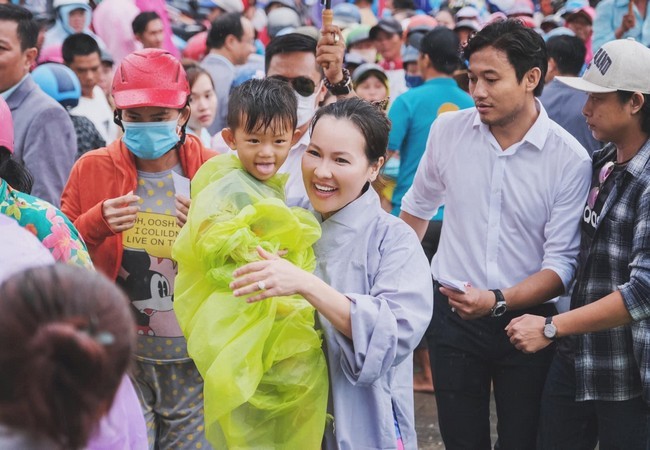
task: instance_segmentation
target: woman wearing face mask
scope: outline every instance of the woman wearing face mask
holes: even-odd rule
[[[192,111],[188,124],[187,131],[192,134],[198,136],[203,144],[207,148],[211,148],[211,137],[207,128],[214,120],[217,110],[217,98],[213,81],[209,73],[202,68],[198,63],[191,61],[183,64],[190,85],[191,93],[190,99]]]
[[[124,130],[123,137],[104,148],[86,153],[75,164],[62,196],[62,210],[74,223],[86,241],[92,259],[96,267],[123,288],[131,300],[131,308],[136,318],[138,339],[135,355],[134,379],[150,433],[149,444],[161,448],[173,448],[202,443],[203,448],[209,448],[203,436],[202,381],[193,363],[187,355],[186,345],[172,308],[174,280],[177,266],[171,258],[171,248],[179,229],[176,223],[175,194],[189,188],[187,178],[191,179],[202,164],[215,154],[203,147],[196,136],[188,135],[185,130],[190,114],[189,99],[190,91],[184,69],[172,55],[162,49],[146,49],[128,55],[116,71],[112,87],[116,107],[115,120]]]
[[[325,340],[330,377],[331,403],[329,412],[334,416],[325,433],[325,449],[348,448],[417,449],[417,442],[414,431],[412,352],[422,337],[431,317],[433,304],[433,288],[427,260],[418,239],[406,224],[381,209],[378,195],[371,186],[384,160],[390,124],[380,109],[358,98],[339,101],[318,110],[312,122],[311,141],[302,160],[303,179],[310,201],[318,219],[322,221],[322,238],[313,246],[318,264],[314,274],[299,269],[286,260],[259,249],[261,260],[236,269],[231,287],[235,296],[254,302],[277,296],[300,294],[317,309]]]

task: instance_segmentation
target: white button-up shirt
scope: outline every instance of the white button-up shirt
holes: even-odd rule
[[[541,104],[536,101],[540,115],[521,141],[503,151],[487,125],[482,123],[475,108],[443,114],[432,125],[425,153],[419,166],[412,186],[403,199],[402,210],[416,217],[429,220],[441,204],[446,205],[440,244],[432,262],[432,276],[467,281],[479,289],[507,288],[544,269],[551,269],[561,278],[566,289],[572,279],[577,263],[580,218],[590,185],[591,161],[587,152],[571,135],[550,119]]]
[[[280,173],[285,173],[289,176],[285,186],[286,202],[288,206],[298,206],[309,210],[310,204],[303,181],[301,165],[302,158],[309,145],[310,139],[309,131],[308,130],[290,150],[286,160],[277,172]]]

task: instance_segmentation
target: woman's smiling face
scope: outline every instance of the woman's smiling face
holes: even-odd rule
[[[332,116],[325,115],[318,120],[314,127],[311,138],[311,142],[302,159],[302,168],[303,178],[308,196],[313,207],[318,212],[326,219],[360,196],[366,183],[374,181],[383,162],[383,158],[371,165],[366,154],[366,142],[362,133],[352,122],[346,119],[338,119]]]

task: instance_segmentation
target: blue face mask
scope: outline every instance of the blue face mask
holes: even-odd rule
[[[124,129],[124,134],[122,140],[126,146],[136,157],[146,160],[154,160],[160,158],[169,151],[179,142],[180,138],[176,130],[179,121],[175,118],[174,120],[162,122],[122,122]]]
[[[412,88],[417,87],[423,84],[424,80],[421,76],[405,74],[405,81],[406,85],[408,88]]]

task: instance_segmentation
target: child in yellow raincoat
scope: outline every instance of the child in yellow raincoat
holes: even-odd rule
[[[311,272],[316,264],[311,246],[320,238],[320,227],[313,215],[304,209],[287,207],[284,202],[285,176],[276,173],[301,133],[295,130],[297,105],[291,86],[281,80],[249,80],[234,91],[229,102],[228,127],[221,132],[224,140],[238,155],[220,155],[205,163],[192,181],[192,202],[187,221],[173,247],[173,257],[178,263],[174,309],[188,344],[188,351],[204,379],[206,437],[216,449],[319,449],[325,426],[328,387],[326,363],[321,346],[321,334],[315,329],[314,308],[300,296],[276,297],[266,302],[248,303],[234,297],[229,285],[235,268],[260,259],[257,247],[273,253],[286,252],[285,258]],[[263,291],[266,287],[260,281],[258,288]]]

